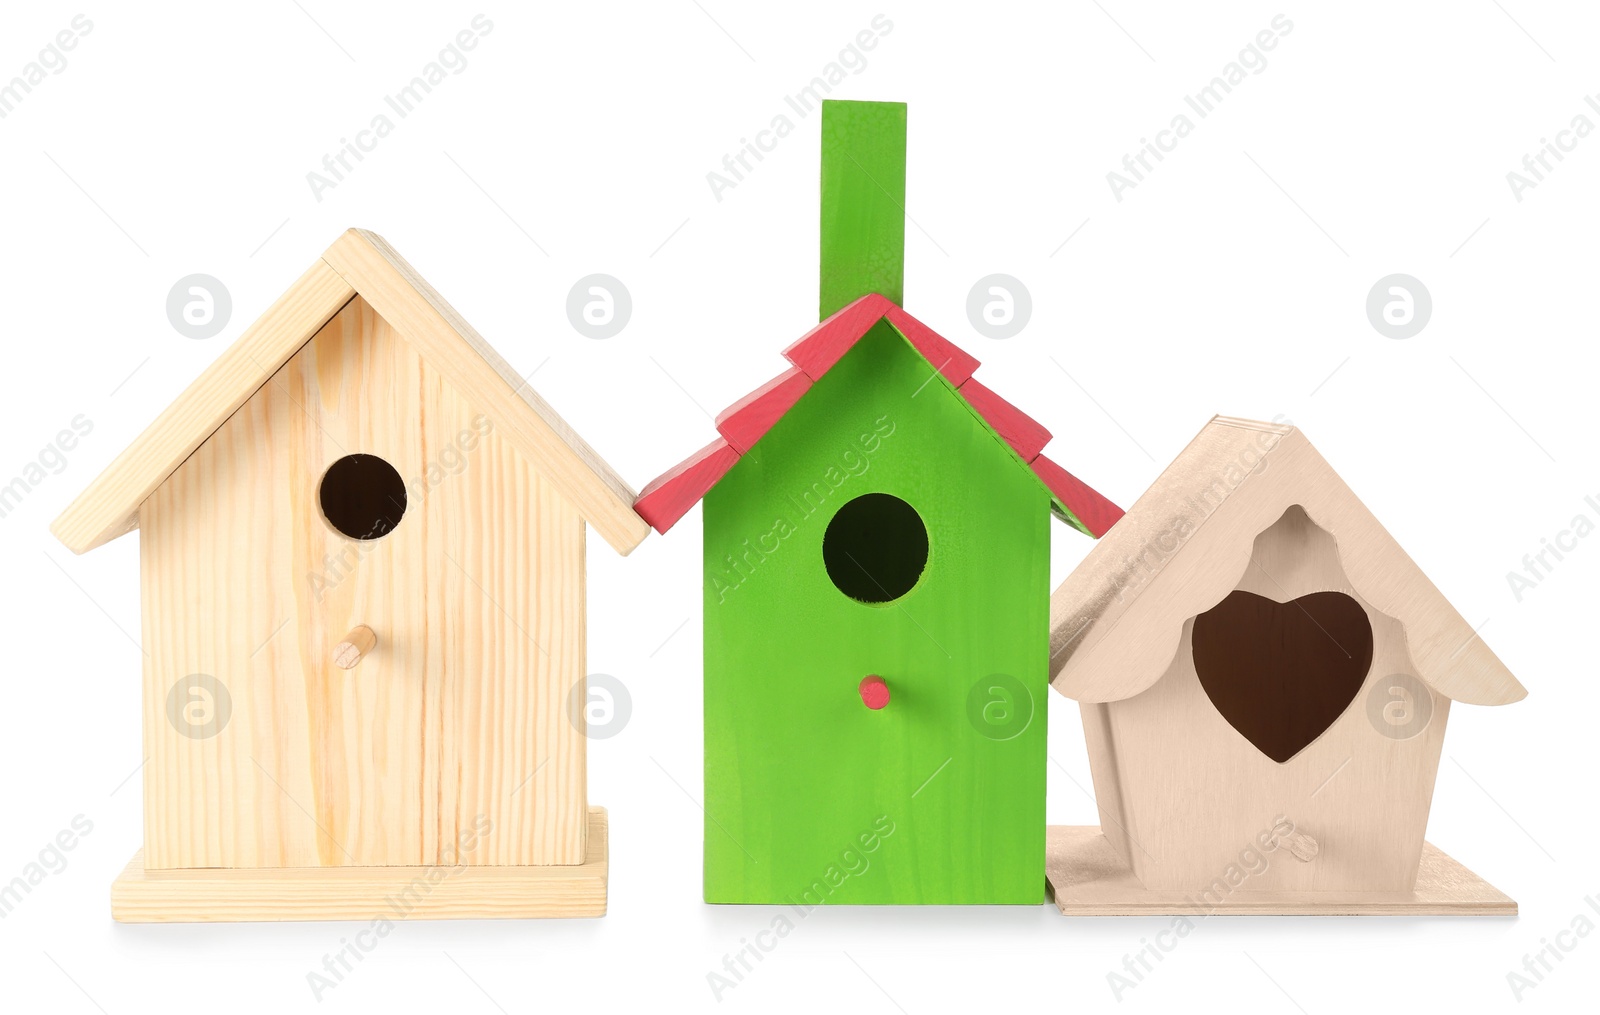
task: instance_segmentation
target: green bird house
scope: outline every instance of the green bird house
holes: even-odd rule
[[[822,107],[821,323],[784,351],[791,367],[717,416],[718,439],[645,488],[634,508],[661,533],[704,499],[705,900],[712,903],[825,904],[1039,904],[1045,893],[1046,696],[1049,649],[1049,547],[1051,514],[1098,538],[1122,511],[1042,454],[1050,432],[975,379],[977,361],[900,308],[903,287],[906,105],[828,101]]]

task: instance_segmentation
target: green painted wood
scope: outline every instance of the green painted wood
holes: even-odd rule
[[[705,897],[708,902],[789,904],[1038,903],[1043,899],[1050,498],[1030,472],[903,338],[881,321],[775,425],[705,498]],[[826,574],[821,543],[830,520],[842,504],[869,492],[890,492],[915,507],[928,531],[929,561],[917,585],[896,602],[869,606],[842,595]],[[887,680],[892,700],[879,712],[864,706],[857,686],[871,672]]]
[[[903,103],[824,100],[822,107],[820,298],[820,320],[828,317],[861,296],[875,292],[903,306],[907,106]]]

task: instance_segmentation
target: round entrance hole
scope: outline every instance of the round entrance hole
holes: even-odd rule
[[[867,493],[848,502],[839,509],[829,523],[823,538],[823,557],[828,576],[840,591],[854,600],[869,604],[884,604],[900,598],[914,587],[926,567],[929,550],[928,533],[918,513],[904,500],[886,493]]]
[[[339,459],[329,467],[320,484],[319,499],[324,516],[337,531],[353,539],[367,540],[379,538],[393,530],[404,515],[407,504],[406,487],[399,473],[385,460],[375,455],[353,454]]]

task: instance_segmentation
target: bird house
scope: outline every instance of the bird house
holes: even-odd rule
[[[53,531],[74,552],[84,552],[134,528],[140,529],[145,843],[112,890],[114,917],[129,921],[600,915],[606,906],[606,817],[585,800],[585,524],[625,555],[647,534],[628,488],[496,352],[377,235],[350,230],[202,375],[54,522]]]
[[[1054,688],[1080,703],[1102,827],[1050,828],[1048,872],[1058,906],[1067,913],[1515,913],[1515,903],[1423,838],[1451,702],[1498,706],[1524,698],[1524,688],[1295,427],[1220,417],[1212,420],[1054,593],[1051,610],[1051,674]]]
[[[790,368],[717,416],[718,439],[644,489],[635,507],[662,533],[704,499],[705,899],[718,903],[1040,903],[1043,896],[1048,570],[1051,511],[1090,536],[1106,531],[1121,511],[1041,453],[1051,434],[973,377],[979,362],[902,309],[906,112],[903,103],[823,103],[821,323],[784,351]]]

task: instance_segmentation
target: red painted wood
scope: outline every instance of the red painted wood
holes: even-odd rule
[[[1040,454],[1029,465],[1063,505],[1075,515],[1096,538],[1103,536],[1124,514],[1123,510],[1050,459]]]
[[[1030,462],[1040,453],[1051,438],[1050,432],[1036,421],[974,378],[969,378],[959,388],[960,393],[1016,452],[1026,462]]]
[[[954,385],[967,402],[1032,468],[1056,498],[1098,538],[1123,515],[1118,507],[1040,453],[1052,436],[1046,428],[971,376],[979,362],[879,294],[867,294],[830,317],[784,351],[794,367],[733,404],[716,418],[720,438],[647,486],[635,501],[635,510],[659,532],[665,533],[726,474],[740,455],[748,451],[877,321],[884,318]]]
[[[867,294],[829,317],[783,351],[785,357],[813,381],[819,380],[894,304],[879,294]]]
[[[910,315],[900,307],[892,305],[886,315],[890,322],[924,357],[940,371],[953,386],[959,387],[969,379],[980,364],[976,359]]]
[[[890,693],[888,685],[882,677],[875,674],[871,674],[864,678],[858,686],[858,691],[866,707],[873,710],[880,710],[888,704],[890,699]]]
[[[649,484],[635,500],[634,510],[658,532],[664,534],[706,494],[727,472],[738,459],[739,453],[726,440],[719,438]]]
[[[716,417],[717,430],[735,450],[742,454],[748,451],[799,399],[809,388],[813,382],[798,366],[792,368],[735,402]]]

